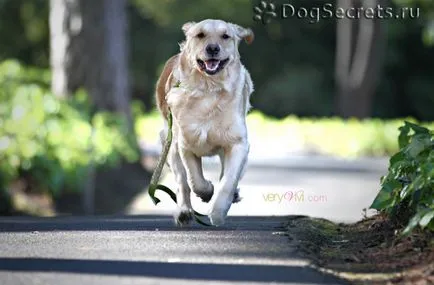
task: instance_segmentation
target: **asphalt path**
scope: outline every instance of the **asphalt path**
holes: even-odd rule
[[[310,159],[292,160],[275,158],[271,160],[251,163],[240,185],[242,201],[232,206],[226,225],[218,228],[201,226],[196,224],[182,228],[176,228],[170,215],[175,209],[173,202],[164,194],[156,195],[163,200],[158,206],[153,205],[145,191],[130,205],[127,216],[35,218],[21,217],[0,218],[0,285],[19,284],[34,285],[102,284],[106,285],[117,284],[346,284],[343,280],[320,272],[313,268],[308,260],[300,259],[295,242],[288,239],[284,225],[288,215],[307,215],[325,218],[340,222],[353,222],[361,219],[364,214],[363,209],[369,206],[377,193],[380,178],[387,169],[387,160],[373,160],[346,162],[327,159]],[[206,176],[215,182],[218,175],[218,167],[211,162],[205,164]],[[196,210],[205,213],[208,205],[194,198],[193,204]],[[173,179],[168,173],[162,183],[174,188]]]
[[[175,228],[171,217],[163,216],[126,216],[122,217],[68,217],[46,218],[2,218],[0,222],[0,285],[25,284],[65,285],[70,284],[165,284],[346,284],[341,280],[319,272],[309,266],[309,262],[298,258],[296,248],[290,244],[283,227],[285,217],[230,217],[226,225],[219,228],[209,228],[197,225],[186,228]]]

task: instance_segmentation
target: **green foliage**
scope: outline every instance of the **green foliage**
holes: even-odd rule
[[[302,116],[313,116],[317,114],[331,115],[330,111],[333,107],[329,106],[333,96],[331,90],[327,90],[324,80],[325,75],[316,68],[307,66],[303,67],[293,67],[289,69],[281,75],[269,80],[267,84],[257,91],[269,95],[260,97],[254,102],[262,107],[262,111],[269,114],[273,114],[278,117],[285,117],[288,113],[295,114]],[[316,96],[321,93],[321,97]],[[271,96],[274,100],[269,100]]]
[[[182,24],[189,21],[198,21],[205,18],[219,18],[252,28],[255,34],[255,40],[252,45],[240,44],[242,59],[252,76],[256,91],[252,97],[252,103],[255,107],[268,115],[280,118],[293,114],[300,116],[329,116],[334,114],[334,80],[336,25],[336,19],[323,20],[315,24],[311,24],[306,20],[296,18],[283,20],[279,19],[266,26],[252,20],[252,8],[261,1],[241,0],[222,1],[206,0],[129,0],[128,9],[130,45],[131,49],[130,62],[131,81],[133,85],[133,98],[143,100],[147,111],[151,110],[155,103],[153,98],[155,83],[165,61],[172,55],[179,51],[178,43],[184,38],[181,28]],[[406,7],[420,7],[420,19],[391,19],[387,21],[387,34],[388,42],[384,53],[385,65],[373,103],[373,116],[382,118],[405,117],[411,116],[421,120],[434,120],[434,114],[431,110],[434,85],[434,58],[429,44],[434,40],[434,0],[393,0],[386,5]],[[16,58],[29,65],[49,67],[49,30],[48,26],[49,0],[1,0],[0,8],[0,61],[9,58]],[[308,8],[314,6],[319,7],[325,3],[323,0],[290,0],[294,6]],[[289,0],[274,0],[276,7]],[[154,44],[149,44],[151,38]],[[329,3],[336,4],[336,0]]]
[[[334,114],[335,92],[334,82],[336,23],[335,19],[323,20],[315,24],[310,24],[308,20],[295,18],[285,20],[277,19],[266,26],[252,20],[252,8],[261,1],[234,0],[230,1],[194,0],[165,0],[161,1],[143,0],[132,0],[131,19],[133,49],[132,60],[133,75],[135,80],[149,97],[145,98],[147,108],[154,105],[151,98],[155,82],[164,62],[179,50],[177,43],[183,40],[182,24],[189,21],[196,21],[206,18],[219,18],[253,28],[255,39],[252,45],[240,45],[242,59],[252,76],[256,90],[252,97],[252,105],[265,114],[282,119],[290,114],[301,116],[329,116]],[[434,69],[434,57],[430,56],[432,52],[422,40],[428,32],[433,9],[432,0],[396,0],[396,3],[387,2],[394,7],[421,7],[421,19],[391,19],[387,21],[387,34],[388,42],[384,54],[386,58],[384,71],[381,76],[373,105],[373,116],[383,118],[406,117],[410,116],[422,120],[434,120],[434,113],[431,111]],[[308,9],[313,6],[320,7],[326,2],[322,0],[306,1],[302,0],[291,0],[292,5]],[[149,37],[158,44],[158,53],[153,45],[148,45]],[[284,3],[288,4],[288,0],[275,0],[276,7]],[[336,4],[336,0],[329,3]]]
[[[249,8],[251,4],[251,0],[213,1],[215,0],[191,0],[183,1],[163,0],[158,2],[151,0],[132,0],[133,5],[138,8],[139,12],[147,18],[151,18],[158,24],[166,27],[170,26],[176,29],[180,29],[180,26],[187,21],[196,21],[209,18],[233,19],[237,18],[239,24],[251,22],[251,16],[247,13],[237,13],[244,9]],[[177,11],[180,13],[173,13],[173,11]]]
[[[434,136],[433,131],[410,122],[405,122],[405,125],[399,128],[400,132],[398,139],[400,150],[390,158],[389,174],[382,178],[380,191],[370,207],[372,208],[383,211],[390,215],[399,222],[408,223],[403,232],[404,235],[409,234],[415,227],[426,228],[430,230],[434,230]]]
[[[424,30],[422,36],[423,43],[428,46],[434,46],[434,2],[431,0],[393,0],[399,6],[407,8],[412,7],[413,9],[418,8],[421,16],[421,20],[424,26]]]
[[[115,165],[122,159],[133,161],[138,159],[138,152],[130,135],[126,133],[127,123],[125,119],[113,114],[101,112],[93,114],[85,91],[79,91],[71,98],[62,100],[54,96],[49,90],[50,76],[48,71],[31,68],[26,68],[15,61],[8,60],[0,63],[0,99],[2,103],[0,107],[0,173],[2,177],[0,188],[5,189],[10,182],[18,178],[26,177],[32,181],[37,189],[56,195],[61,191],[79,191],[86,180],[88,167],[92,164],[98,167]]]
[[[0,42],[0,61],[10,58],[18,58],[22,61],[32,65],[48,67],[49,53],[49,41],[48,43],[49,33],[48,25],[49,19],[49,1],[43,0],[0,0],[0,36],[2,39]]]
[[[399,134],[398,127],[403,124],[404,119],[383,120],[379,119],[367,119],[363,120],[353,119],[346,120],[337,117],[321,118],[302,118],[292,115],[282,119],[276,119],[265,115],[258,111],[253,111],[246,117],[251,141],[257,142],[264,146],[274,145],[284,152],[290,152],[296,150],[308,150],[316,153],[347,158],[353,158],[367,156],[378,156],[391,155],[397,152],[399,148],[396,138]],[[147,142],[156,142],[163,124],[161,116],[156,110],[146,115],[139,115],[136,120],[136,133],[141,140]],[[434,122],[421,124],[430,128],[434,128]],[[416,120],[408,118],[406,120],[416,121]]]

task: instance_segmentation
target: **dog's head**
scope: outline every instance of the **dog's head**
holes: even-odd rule
[[[239,59],[238,45],[241,40],[245,40],[249,44],[253,41],[254,35],[252,30],[244,28],[238,25],[219,20],[213,20],[209,19],[197,23],[193,22],[189,22],[183,25],[182,29],[186,37],[186,41],[181,44],[181,50],[185,53],[189,65],[208,75],[212,75],[216,74],[222,70],[232,62]]]

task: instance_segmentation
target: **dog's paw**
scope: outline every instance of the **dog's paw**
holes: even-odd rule
[[[204,202],[208,203],[211,199],[214,193],[214,187],[212,183],[210,181],[206,180],[206,186],[201,188],[202,189],[194,189],[195,194]]]
[[[176,225],[180,226],[184,226],[190,224],[194,217],[194,213],[192,209],[179,209],[177,213],[174,214],[174,218]]]
[[[240,188],[237,188],[235,192],[234,191],[234,196],[232,202],[233,203],[237,203],[241,201],[242,199],[239,194]]]
[[[219,226],[224,225],[227,214],[225,211],[219,210],[214,210],[208,215],[210,220],[211,224],[215,226]]]
[[[210,211],[208,215],[209,218],[212,225],[219,226],[224,224],[231,205],[231,200],[227,201],[224,201],[220,200],[220,203],[216,201],[214,201],[213,206]]]

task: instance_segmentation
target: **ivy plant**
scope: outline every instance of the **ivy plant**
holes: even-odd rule
[[[389,215],[396,220],[403,222],[407,225],[402,232],[403,235],[408,235],[413,229],[418,228],[434,231],[434,142],[433,131],[405,120],[405,124],[399,128],[400,132],[398,139],[400,150],[390,158],[389,173],[382,178],[380,191],[373,202],[371,208],[382,211]]]

